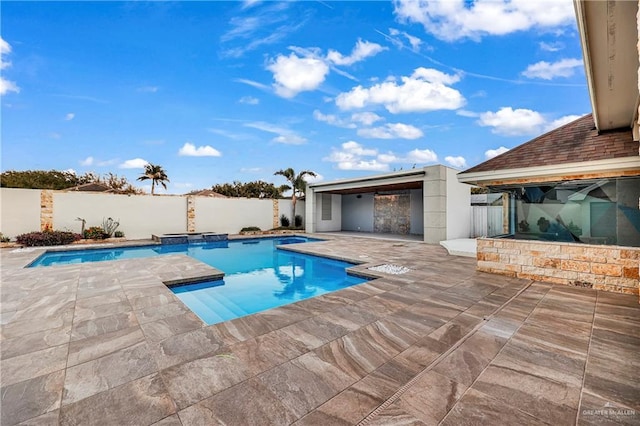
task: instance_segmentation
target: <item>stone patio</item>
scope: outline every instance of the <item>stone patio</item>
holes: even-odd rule
[[[220,272],[184,255],[29,269],[22,268],[43,251],[1,251],[1,425],[27,424],[202,425],[292,424],[301,425],[399,424],[490,425],[640,424],[640,306],[635,296],[535,282],[477,272],[474,259],[450,256],[443,247],[408,241],[391,241],[332,236],[330,241],[285,246],[292,249],[364,263],[353,270],[380,277],[365,284],[212,326],[206,326],[163,284],[216,275]],[[403,275],[391,275],[366,269],[386,262],[412,269]]]

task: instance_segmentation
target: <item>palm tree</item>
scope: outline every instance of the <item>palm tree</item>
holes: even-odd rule
[[[290,185],[289,186],[292,191],[292,209],[291,224],[295,225],[295,210],[297,199],[297,195],[303,194],[306,189],[306,185],[305,176],[317,177],[313,171],[305,170],[296,175],[295,171],[291,167],[286,169],[282,169],[274,173],[274,175],[280,175],[286,178]]]
[[[167,187],[165,182],[170,182],[168,177],[166,173],[161,166],[148,163],[145,167],[143,174],[137,178],[138,181],[151,180],[152,182],[151,190],[151,194],[154,195],[155,185],[160,184],[166,189]]]

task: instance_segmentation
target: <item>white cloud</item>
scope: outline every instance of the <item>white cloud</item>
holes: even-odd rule
[[[144,86],[137,88],[137,91],[143,93],[156,93],[159,89],[159,87],[155,86]]]
[[[461,169],[467,167],[466,160],[464,157],[460,156],[448,156],[444,158],[446,162],[453,167]]]
[[[544,133],[573,121],[581,117],[580,115],[569,115],[550,121],[539,112],[527,109],[513,109],[510,107],[504,107],[496,112],[489,111],[479,114],[479,119],[477,122],[480,126],[492,128],[492,133],[503,135],[505,136],[532,135]]]
[[[381,171],[388,171],[391,163],[412,164],[419,164],[437,162],[437,155],[432,151],[428,149],[415,149],[402,156],[389,151],[384,153],[379,153],[377,149],[367,148],[355,141],[349,141],[341,145],[340,149],[333,148],[329,156],[323,158],[323,160],[335,163],[337,168],[341,170],[358,170]]]
[[[376,114],[371,112],[364,112],[360,113],[356,113],[352,114],[351,119],[353,122],[357,122],[369,126],[378,121],[383,120],[383,118]]]
[[[357,132],[358,135],[368,138],[385,139],[416,139],[421,137],[424,135],[422,131],[414,126],[401,123],[388,123],[383,126],[360,129]]]
[[[50,132],[48,135],[50,138],[55,139],[57,140],[62,138],[62,135],[60,133],[56,132]]]
[[[222,156],[220,152],[214,148],[208,145],[201,146],[197,147],[191,143],[187,142],[179,149],[178,154],[179,156],[208,157],[217,157]]]
[[[284,144],[295,145],[299,145],[303,144],[307,142],[307,139],[298,135],[292,134],[288,134],[286,135],[281,135],[276,137],[271,140],[274,142]]]
[[[304,180],[308,183],[312,183],[319,182],[323,180],[324,180],[324,176],[318,173],[316,173],[316,176],[305,175],[304,178]]]
[[[445,85],[459,81],[459,75],[449,75],[433,69],[421,68],[416,69],[410,77],[402,77],[399,85],[393,78],[365,89],[360,85],[347,92],[339,94],[336,98],[336,105],[341,109],[345,110],[361,108],[371,105],[383,105],[390,113],[422,112],[446,109],[450,111],[464,106],[465,100],[461,93],[454,89]]]
[[[245,173],[260,173],[264,170],[263,169],[259,167],[245,168],[244,167],[240,169],[240,172]]]
[[[348,152],[354,155],[362,156],[366,156],[377,155],[378,150],[374,149],[366,149],[360,144],[354,141],[349,141],[341,145],[344,151]]]
[[[2,77],[0,77],[0,95],[4,95],[8,93],[9,92],[14,92],[19,93],[21,89],[17,86],[15,82],[7,80]]]
[[[340,53],[334,50],[329,50],[326,56],[327,60],[337,65],[342,65],[349,66],[357,62],[359,62],[369,57],[388,49],[378,44],[358,39],[354,48],[349,56],[344,56]]]
[[[478,117],[481,115],[480,114],[475,112],[462,109],[456,111],[456,115],[460,115],[458,116],[473,118]]]
[[[10,54],[12,50],[11,45],[7,42],[1,37],[0,38],[0,69],[4,69],[9,67],[11,66],[11,62],[9,62],[5,61],[5,56]]]
[[[425,0],[394,0],[394,9],[397,19],[403,22],[422,24],[426,32],[431,33],[436,37],[446,41],[453,41],[465,38],[477,40],[484,36],[493,35],[504,35],[518,31],[528,30],[533,28],[547,30],[572,25],[575,20],[575,13],[571,0],[478,0],[471,2],[464,0],[433,1]]]
[[[294,132],[292,130],[274,125],[264,122],[252,122],[246,123],[243,126],[253,128],[270,133],[278,135],[271,140],[277,143],[298,145],[306,143],[307,139],[298,135]]]
[[[244,96],[240,98],[239,102],[243,104],[254,105],[258,105],[259,103],[260,102],[258,98],[253,97],[249,96]]]
[[[65,116],[65,121],[70,121],[74,119],[75,115],[75,113],[67,113]]]
[[[496,112],[489,111],[481,114],[478,123],[480,126],[492,128],[492,133],[508,136],[512,136],[539,133],[541,128],[545,123],[545,118],[538,112],[527,109],[513,109],[510,107],[504,107]]]
[[[238,79],[234,79],[233,81],[245,84],[258,89],[263,90],[270,91],[270,87],[267,85],[251,80],[247,79],[239,78]]]
[[[535,78],[547,80],[551,80],[557,77],[571,77],[575,72],[576,68],[580,68],[583,64],[580,59],[563,59],[553,63],[542,61],[528,66],[526,70],[521,73],[528,78]]]
[[[372,160],[346,161],[338,163],[337,168],[341,170],[350,170],[373,171],[389,171],[389,165],[381,163],[374,159]]]
[[[312,91],[321,85],[329,71],[329,68],[326,63],[319,59],[312,57],[298,57],[295,53],[291,53],[289,56],[279,55],[268,64],[267,69],[272,72],[275,83],[273,84],[276,94],[285,98],[291,98],[304,91]]]
[[[561,42],[551,42],[553,43],[540,42],[539,45],[540,49],[544,51],[553,52],[559,51],[563,49],[564,49],[565,45]]]
[[[91,156],[89,156],[83,160],[80,161],[80,165],[85,166],[90,166],[94,164],[94,158]]]
[[[500,148],[494,149],[490,149],[484,152],[486,160],[493,158],[506,152],[510,149],[503,146],[498,147]]]
[[[130,159],[125,161],[118,166],[119,168],[128,169],[144,168],[149,162],[141,158],[136,158],[134,159]]]
[[[342,119],[332,114],[326,114],[326,115],[322,113],[318,110],[314,110],[313,115],[314,119],[334,126],[346,128],[354,128],[357,126],[354,124],[349,122],[348,120]]]
[[[551,122],[546,125],[544,131],[547,132],[555,129],[576,120],[583,116],[577,115],[568,115],[557,119]]]
[[[421,149],[414,149],[408,153],[407,160],[408,162],[417,163],[428,163],[437,162],[438,158],[435,152],[431,150],[427,149],[419,150]]]
[[[0,36],[0,69],[6,69],[12,65],[10,61],[6,61],[5,58],[12,50],[11,45],[7,42]],[[15,82],[7,80],[4,77],[0,76],[0,95],[4,95],[10,92],[14,92],[19,93],[20,89]]]

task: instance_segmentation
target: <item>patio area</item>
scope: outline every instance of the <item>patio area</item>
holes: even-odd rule
[[[1,249],[1,424],[236,425],[350,425],[354,424],[499,425],[640,424],[640,307],[636,296],[542,283],[477,272],[474,258],[450,256],[443,247],[419,242],[322,235],[330,240],[286,247],[290,249],[361,263],[353,270],[380,278],[354,287],[216,325],[206,326],[163,284],[219,274],[217,270],[183,255],[42,268],[23,269],[41,250]],[[401,265],[411,270],[404,275],[391,275],[366,269],[379,264]]]

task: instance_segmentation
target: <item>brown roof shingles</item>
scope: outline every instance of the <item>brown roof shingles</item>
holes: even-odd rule
[[[529,141],[491,159],[464,171],[460,174],[552,165],[600,160],[624,157],[638,156],[638,142],[633,140],[631,129],[621,129],[598,133],[591,113],[576,120]]]

